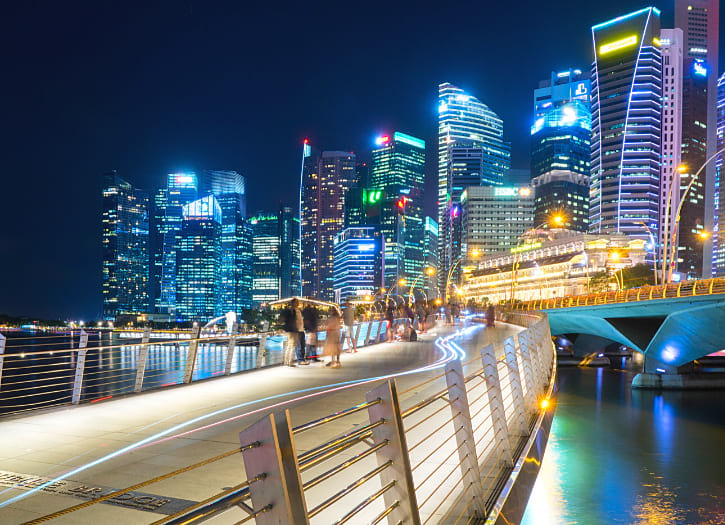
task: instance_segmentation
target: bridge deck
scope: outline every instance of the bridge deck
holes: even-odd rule
[[[3,420],[0,424],[0,470],[50,479],[67,473],[68,486],[79,492],[79,485],[119,489],[227,451],[239,445],[238,432],[270,411],[296,406],[292,413],[293,425],[305,422],[360,403],[375,384],[368,383],[337,391],[334,396],[312,397],[331,385],[411,370],[434,362],[439,356],[432,343],[434,336],[450,331],[439,326],[435,331],[422,336],[419,343],[382,344],[362,349],[358,354],[342,354],[342,369],[329,369],[319,364],[294,368],[275,367],[189,385]],[[198,470],[157,483],[137,491],[167,499],[179,498],[187,501],[173,501],[163,507],[178,510],[193,501],[200,501],[244,480],[244,469],[238,454]],[[77,496],[36,492],[30,496],[0,507],[0,521],[7,523],[23,522],[82,502]],[[98,523],[100,518],[107,523],[149,523],[163,517],[158,513],[104,504],[98,504],[53,521],[59,523]],[[476,356],[484,344],[497,343],[519,331],[518,327],[500,324],[493,330],[481,330],[461,343],[469,358]],[[362,413],[305,433],[297,444],[298,450],[305,450],[308,443],[319,442],[350,429],[350,425],[366,421],[366,413]],[[29,491],[10,487],[0,471],[0,504]],[[398,381],[402,390],[440,372],[436,370],[401,376]],[[240,510],[232,516],[218,518],[215,522],[235,522],[246,515]],[[106,460],[102,458],[140,443],[144,445]],[[434,381],[426,389],[441,389]],[[143,502],[153,505],[159,502],[148,498]]]

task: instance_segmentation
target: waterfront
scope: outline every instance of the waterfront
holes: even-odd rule
[[[560,367],[558,402],[546,454],[523,520],[524,525],[617,524],[723,524],[725,517],[725,391],[678,391],[660,392],[630,389],[631,381],[636,371],[595,368]]]

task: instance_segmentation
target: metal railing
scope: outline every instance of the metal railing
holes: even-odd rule
[[[546,299],[538,299],[520,302],[508,307],[514,310],[539,310],[631,302],[636,302],[674,298],[721,294],[725,293],[725,278],[714,278],[705,280],[687,281],[655,286],[646,286],[621,290],[582,295],[557,297]]]
[[[551,396],[555,378],[555,355],[545,314],[501,313],[509,322],[527,327],[515,337],[509,337],[497,348],[490,344],[480,350],[480,356],[465,362],[452,335],[437,341],[450,358],[442,372],[400,392],[395,378],[377,383],[359,404],[293,427],[289,410],[271,413],[240,432],[240,446],[198,463],[28,522],[41,523],[122,496],[126,492],[157,483],[231,457],[242,457],[246,479],[194,505],[156,521],[154,525],[199,523],[222,513],[237,524],[320,523],[473,523],[494,520],[502,509],[510,489],[543,415],[541,401]],[[354,424],[349,430],[339,434],[339,426],[347,421]]]
[[[138,333],[140,340],[113,344],[103,339],[111,333],[76,330],[78,337],[64,338],[62,344],[48,341],[59,336],[7,337],[0,334],[0,416],[14,414],[35,409],[88,402],[93,403],[117,396],[188,383],[281,364],[284,352],[284,336],[272,333],[217,335],[202,334],[198,327],[189,332],[167,332],[164,339],[156,340],[148,329]],[[388,329],[386,320],[372,320],[354,324],[354,337],[358,348],[387,340]],[[348,349],[349,343],[341,329],[340,338],[344,349]],[[405,319],[395,319],[393,330]],[[324,340],[324,332],[318,332],[320,341]],[[124,338],[128,336],[127,330],[122,330]]]

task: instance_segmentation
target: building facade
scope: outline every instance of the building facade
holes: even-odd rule
[[[438,284],[439,260],[439,252],[438,241],[439,231],[437,222],[432,217],[426,216],[424,230],[424,249],[425,269],[432,268],[436,271],[432,275],[429,271],[425,274],[423,289],[424,287],[428,299],[432,300],[440,296]]]
[[[541,117],[551,109],[574,100],[578,100],[584,104],[588,109],[590,105],[591,89],[589,74],[579,69],[570,69],[558,72],[552,71],[549,79],[540,81],[538,88],[534,90],[534,112],[536,120]]]
[[[548,224],[555,215],[564,218],[561,227],[571,230],[584,232],[588,231],[589,219],[589,177],[572,171],[564,170],[554,170],[532,179],[531,184],[534,191],[534,224]]]
[[[717,227],[715,231],[716,239],[715,246],[716,252],[714,272],[717,277],[725,275],[725,193],[722,169],[723,169],[723,156],[721,153],[716,160],[717,198],[716,202],[717,208]],[[718,78],[717,88],[718,92],[717,109],[717,145],[718,151],[725,147],[725,73]]]
[[[280,261],[280,297],[285,298],[301,295],[300,278],[300,262],[299,258],[300,246],[299,238],[300,228],[300,220],[295,214],[293,209],[288,206],[282,206],[279,213],[278,222],[280,245],[279,253]]]
[[[104,174],[102,212],[102,237],[103,259],[102,276],[103,320],[115,320],[117,315],[145,313],[149,307],[149,199],[148,194],[136,188],[113,171]]]
[[[280,298],[281,279],[280,272],[280,238],[279,217],[274,214],[259,214],[250,218],[250,224],[252,229],[253,261],[253,275],[252,298],[253,304],[257,306]]]
[[[599,234],[622,233],[648,241],[650,230],[657,239],[659,228],[661,149],[662,74],[660,42],[660,11],[655,8],[646,8],[591,27],[595,58],[592,71],[592,141],[590,207],[590,232]]]
[[[382,274],[384,249],[382,237],[379,230],[373,226],[346,228],[336,235],[334,241],[334,278],[335,302],[342,303],[347,300],[363,302],[377,294],[382,285]]]

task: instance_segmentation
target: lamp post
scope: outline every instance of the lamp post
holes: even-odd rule
[[[672,195],[674,186],[680,187],[680,177],[675,178],[676,174],[681,174],[687,171],[687,167],[685,164],[681,164],[673,168],[670,182],[670,186],[668,190],[665,212],[665,218],[663,226],[663,245],[662,249],[663,253],[662,274],[661,280],[664,285],[666,282],[666,273],[668,248],[670,213]]]
[[[413,282],[410,289],[409,294],[411,305],[414,300],[414,290],[416,285],[420,278],[424,275],[429,276],[433,276],[436,272],[435,268],[431,267],[427,267],[424,272],[417,276]]]
[[[460,264],[463,259],[463,255],[462,253],[448,271],[445,285],[444,294],[444,302],[447,303],[449,286],[450,284],[450,279],[456,267]],[[480,254],[480,250],[476,249],[471,250],[471,256],[476,259]]]
[[[643,222],[636,222],[636,224],[640,224],[645,228],[648,233],[650,237],[650,241],[653,247],[653,252],[654,274],[654,281],[655,286],[658,285],[657,257],[657,245],[655,241],[654,236],[650,228]]]

